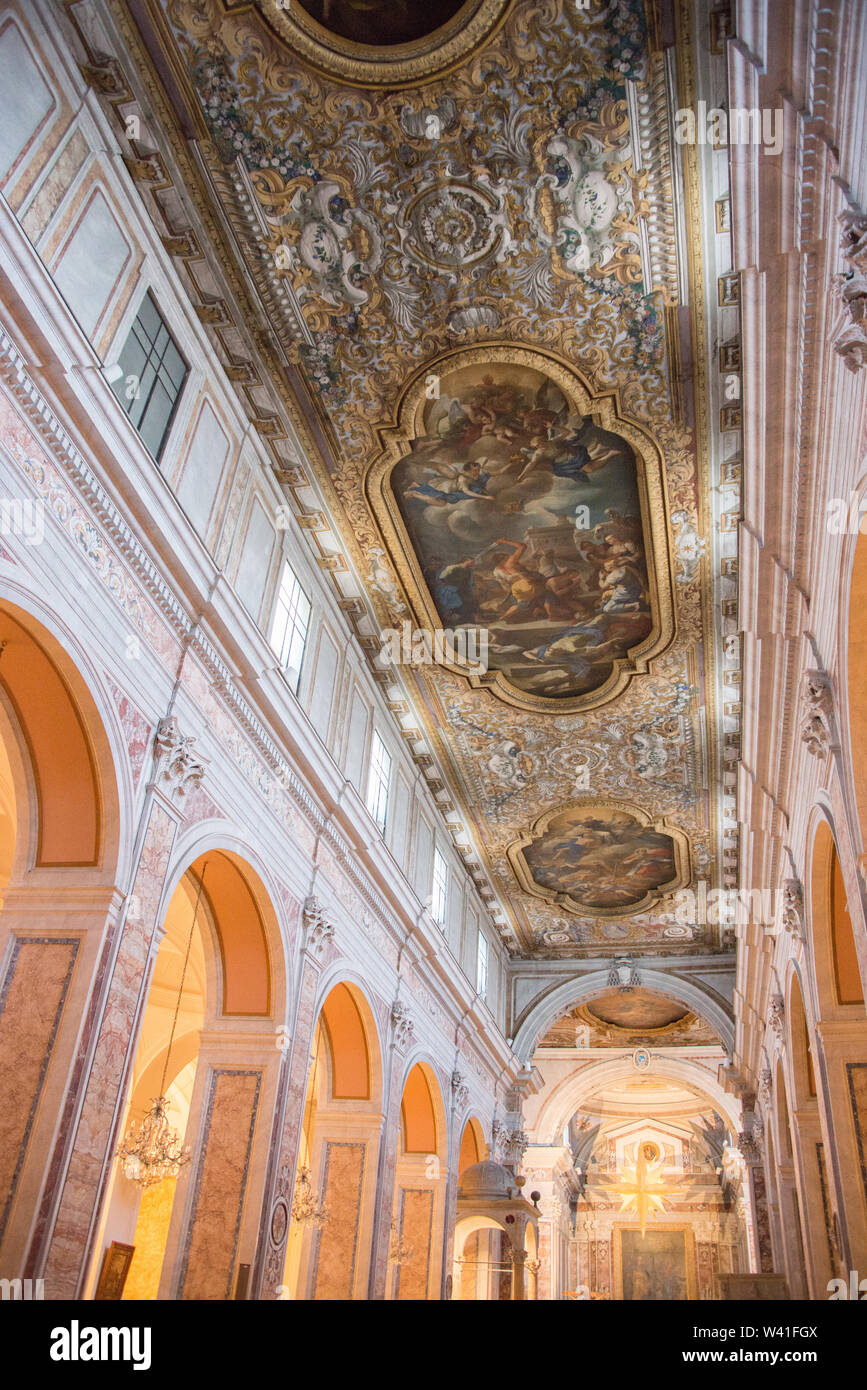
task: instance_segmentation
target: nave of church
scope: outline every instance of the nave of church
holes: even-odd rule
[[[867,3],[861,0],[77,0],[0,0],[0,863],[0,1295],[54,1301],[821,1301],[867,1291],[867,591]]]

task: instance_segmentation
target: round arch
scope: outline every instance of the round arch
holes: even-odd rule
[[[175,846],[172,865],[166,879],[159,916],[158,941],[164,930],[166,913],[183,882],[196,893],[202,887],[201,920],[208,959],[208,1018],[253,1016],[281,1020],[287,1016],[292,936],[291,926],[277,906],[282,901],[266,865],[235,832],[234,827],[222,821],[201,822]]]
[[[433,1154],[444,1160],[447,1153],[447,1118],[441,1087],[431,1064],[421,1056],[409,1061],[404,1073],[401,1104],[401,1143],[403,1152]]]
[[[594,1064],[581,1072],[571,1074],[553,1089],[542,1105],[533,1127],[536,1144],[556,1143],[570,1119],[589,1097],[604,1087],[634,1076],[635,1070],[630,1056],[621,1056]],[[713,1076],[695,1062],[669,1057],[658,1057],[652,1061],[652,1076],[676,1082],[687,1087],[709,1103],[727,1122],[732,1133],[739,1133],[740,1126],[737,1103],[722,1088]]]
[[[864,1007],[863,987],[842,867],[833,826],[825,814],[817,815],[809,856],[807,893],[809,905],[811,945],[816,994],[816,1015],[822,1020],[836,1013],[838,1017],[853,1012],[847,1006],[854,1005]]]
[[[485,1141],[481,1123],[475,1115],[470,1115],[465,1121],[461,1131],[461,1138],[458,1155],[458,1172],[459,1176],[468,1166],[484,1161],[488,1153],[488,1146]]]
[[[608,969],[595,971],[560,984],[534,1003],[519,1028],[513,1042],[513,1049],[525,1063],[529,1063],[538,1040],[557,1019],[580,1003],[588,1002],[608,988]],[[642,969],[642,986],[648,990],[681,1003],[707,1022],[718,1034],[722,1046],[730,1054],[734,1044],[734,1025],[728,1012],[702,989],[688,981],[677,979],[662,971]]]
[[[847,727],[855,804],[863,845],[867,839],[867,721],[867,633],[864,626],[863,617],[867,603],[867,535],[860,531],[851,542],[851,558],[844,556],[843,567],[844,575],[848,573],[848,585],[843,585],[839,632],[845,640],[840,642],[841,666],[845,681],[844,722]],[[858,493],[863,494],[863,484]]]
[[[283,1280],[293,1299],[320,1301],[364,1299],[367,1295],[372,1245],[383,1104],[383,1061],[375,1014],[366,992],[340,960],[320,980],[305,1089],[293,1208],[298,1204],[323,1208],[327,1218],[321,1223],[305,1221],[300,1215],[291,1219]]]
[[[813,1058],[812,1032],[806,1011],[800,973],[794,963],[789,972],[785,1015],[787,1022],[787,1048],[792,1087],[792,1097],[795,1110],[818,1099]]]
[[[129,841],[126,809],[132,801],[131,784],[120,790],[118,778],[129,780],[128,753],[115,713],[87,657],[67,631],[61,631],[55,617],[33,598],[5,584],[0,592],[0,722],[11,754],[9,761],[18,812],[12,877],[19,880],[29,869],[88,868],[100,878],[113,878],[120,870],[121,847]]]

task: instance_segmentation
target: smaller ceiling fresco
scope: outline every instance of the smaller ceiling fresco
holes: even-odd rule
[[[315,20],[340,37],[367,45],[388,46],[415,41],[430,34],[457,14],[464,5],[464,0],[427,0],[423,5],[416,0],[299,0],[299,4]]]
[[[684,1019],[688,1012],[681,1004],[643,989],[613,990],[600,996],[585,1007],[595,1020],[619,1028],[638,1029],[647,1031],[663,1029]]]
[[[626,992],[610,990],[589,1003],[577,1006],[557,1020],[540,1040],[537,1047],[546,1048],[668,1046],[700,1046],[718,1044],[718,1035],[702,1019],[676,1002],[641,989]]]
[[[509,856],[522,887],[574,911],[617,912],[645,907],[660,891],[669,891],[683,876],[681,845],[675,837],[658,829],[640,814],[610,806],[584,805],[565,808],[543,816],[529,837],[510,849]]]
[[[599,688],[611,676],[614,664],[649,637],[652,621],[635,454],[623,438],[574,410],[553,380],[527,367],[491,363],[451,372],[425,413],[424,434],[392,472],[391,485],[443,627],[476,626],[488,631],[488,662],[520,690],[547,698],[574,697]],[[457,226],[462,213],[456,206],[449,215]]]

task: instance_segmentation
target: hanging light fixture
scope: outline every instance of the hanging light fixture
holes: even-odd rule
[[[299,1171],[292,1208],[292,1219],[299,1224],[319,1228],[330,1218],[330,1211],[318,1198],[310,1178],[309,1169],[305,1166]]]
[[[293,1220],[300,1225],[319,1229],[330,1217],[330,1211],[324,1203],[319,1200],[310,1178],[309,1168],[303,1165],[298,1174],[291,1214]],[[316,1079],[318,1066],[319,1044],[317,1043],[313,1059],[313,1069],[310,1086],[310,1109],[308,1135],[312,1129],[312,1121],[316,1095]]]
[[[167,1114],[166,1082],[171,1054],[207,865],[207,860],[200,876],[168,1046],[158,1096],[151,1099],[150,1106],[141,1122],[131,1126],[118,1150],[118,1155],[123,1173],[128,1179],[145,1188],[155,1185],[168,1177],[177,1177],[183,1164],[189,1161],[189,1150],[184,1147],[182,1135],[169,1122]]]

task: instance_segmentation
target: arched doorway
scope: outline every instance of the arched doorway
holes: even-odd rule
[[[16,605],[0,601],[0,913],[0,1054],[16,1062],[0,1070],[0,1273],[18,1275],[25,1266],[34,1211],[39,1209],[56,1134],[56,1120],[67,1085],[79,1031],[107,922],[117,909],[115,881],[122,826],[116,774],[109,737],[88,682],[77,664],[49,629]]]
[[[119,1153],[114,1169],[101,1229],[100,1255],[90,1272],[90,1287],[99,1298],[106,1252],[129,1245],[133,1251],[122,1296],[127,1299],[225,1299],[242,1294],[258,1230],[256,1195],[264,1174],[267,1121],[278,1069],[275,1017],[283,1017],[282,969],[275,977],[274,959],[281,961],[278,926],[264,883],[252,867],[232,850],[213,848],[198,855],[179,878],[166,910],[137,1043]],[[165,1100],[165,1117],[186,1152],[178,1172],[165,1177],[148,1170],[146,1158],[136,1158],[157,1097]]]
[[[400,1142],[395,1175],[395,1192],[389,1256],[390,1272],[389,1297],[401,1300],[439,1299],[441,1278],[443,1221],[445,1213],[446,1137],[445,1111],[439,1086],[430,1065],[419,1061],[410,1069],[404,1084],[400,1113]]]
[[[382,1075],[381,1052],[374,1017],[365,995],[354,983],[344,981],[333,985],[322,1003],[315,1030],[308,1079],[284,1283],[285,1297],[306,1300],[363,1300],[367,1294],[382,1103]]]
[[[680,981],[648,983],[649,972],[642,971],[641,985],[625,989],[610,986],[605,976],[596,990],[563,991],[557,1017],[550,1007],[538,1013],[543,1025],[531,1061],[545,1084],[524,1103],[524,1127],[531,1142],[523,1159],[539,1194],[539,1298],[702,1299],[718,1297],[718,1278],[750,1269],[751,1171],[735,1140],[742,1128],[738,1101],[723,1089],[718,1074],[727,1054],[716,1025],[722,1011],[704,1010],[698,990],[679,998]]]
[[[809,894],[810,910],[809,950],[812,978],[804,976],[815,1016],[813,1063],[832,1213],[836,1212],[842,1240],[836,1256],[845,1269],[867,1265],[867,1194],[862,1183],[852,1181],[851,1174],[860,1172],[867,1147],[867,1013],[864,1001],[863,982],[844,870],[831,827],[823,816],[816,827],[811,854]]]
[[[787,1028],[787,1053],[790,1103],[789,1110],[799,1206],[804,1219],[803,1232],[810,1297],[826,1296],[828,1280],[836,1274],[836,1262],[833,1249],[834,1212],[833,1193],[829,1185],[825,1145],[818,1098],[812,1031],[808,1021],[799,975],[792,969],[786,1010]]]

